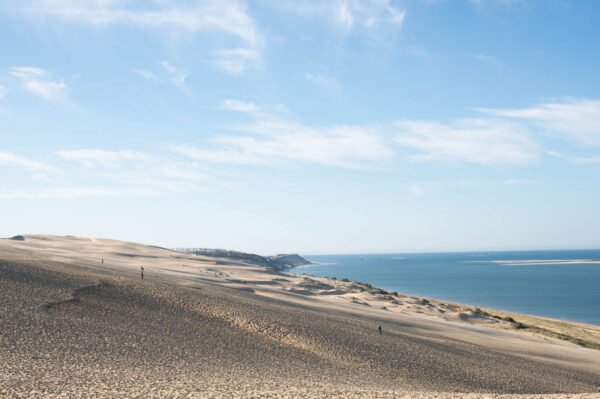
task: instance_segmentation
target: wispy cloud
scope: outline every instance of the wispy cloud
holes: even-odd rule
[[[9,69],[9,74],[19,79],[23,82],[23,86],[26,90],[35,95],[44,99],[52,101],[66,99],[67,87],[63,80],[53,80],[48,72],[40,68],[32,67],[26,67],[22,66]]]
[[[552,150],[548,150],[547,149],[546,154],[551,156],[553,157],[560,158],[564,158],[564,155],[562,153]]]
[[[196,184],[206,180],[207,176],[199,170],[198,164],[185,159],[173,159],[165,154],[158,156],[139,151],[127,150],[110,151],[99,149],[80,149],[76,150],[63,150],[55,153],[64,160],[83,164],[87,168],[80,172],[88,176],[100,177],[104,180],[109,180],[117,187],[136,187],[142,189],[154,191],[196,191],[201,188]]]
[[[234,49],[222,49],[217,51],[215,58],[212,62],[219,70],[235,75],[238,75],[245,71],[250,65],[257,66],[259,65],[260,55],[259,50],[252,48],[236,48]]]
[[[31,172],[45,172],[51,170],[50,166],[49,166],[44,163],[9,153],[0,151],[0,165],[7,166],[14,166],[19,167]]]
[[[170,64],[170,63],[166,61],[162,61],[158,64],[169,74],[169,80],[179,89],[186,94],[190,94],[189,90],[185,83],[185,81],[188,75],[184,72]]]
[[[547,150],[546,153],[548,155],[555,158],[564,160],[573,164],[589,164],[600,163],[600,154],[588,155],[577,155],[569,154],[552,150]]]
[[[305,78],[309,81],[314,83],[326,89],[336,89],[339,87],[338,83],[335,79],[325,76],[321,74],[305,73]]]
[[[305,1],[301,2],[293,1],[277,1],[277,6],[285,9],[301,16],[313,18],[316,17],[326,18],[331,21],[333,25],[347,32],[355,28],[374,29],[384,26],[400,26],[403,22],[407,11],[393,6],[391,1],[387,0],[327,0],[325,1]]]
[[[279,166],[289,164],[301,164],[354,169],[395,168],[397,161],[468,163],[480,165],[506,165],[527,166],[541,161],[540,154],[559,158],[574,164],[600,163],[600,155],[577,152],[568,156],[568,148],[559,152],[544,147],[540,136],[548,131],[569,138],[578,137],[580,143],[590,146],[589,151],[594,151],[598,132],[595,123],[600,101],[581,99],[526,108],[502,110],[482,109],[483,117],[440,122],[417,120],[405,120],[375,124],[310,126],[295,119],[282,107],[264,107],[248,101],[226,99],[218,107],[224,111],[240,113],[248,121],[229,126],[232,133],[214,136],[203,145],[178,145],[169,150],[152,153],[129,149],[110,150],[97,148],[66,149],[55,152],[55,162],[49,164],[0,150],[0,167],[20,168],[31,174],[33,183],[24,190],[20,175],[0,189],[0,198],[78,198],[98,196],[143,196],[167,193],[192,193],[206,190],[213,180],[203,170],[210,164]],[[432,190],[432,185],[424,182],[407,185],[408,190],[416,197]],[[517,178],[504,180],[502,184],[523,184],[528,182]],[[49,175],[48,179],[36,179],[38,175]],[[220,169],[211,165],[211,174]]]
[[[447,123],[443,123],[423,121],[399,121],[395,126],[401,131],[396,137],[396,141],[399,145],[419,152],[407,154],[409,159],[420,161],[464,161],[472,163],[488,165],[497,164],[529,164],[537,161],[537,145],[531,138],[528,130],[519,124],[497,119],[465,119]]]
[[[54,162],[52,167],[40,162],[5,152],[0,152],[0,166],[11,166],[24,169],[32,173],[34,180],[20,179],[7,182],[0,189],[0,197],[5,199],[28,198],[32,199],[102,197],[146,196],[168,193],[188,193],[206,190],[206,182],[210,180],[208,176],[200,170],[198,163],[180,156],[173,158],[167,155],[154,156],[140,151],[125,150],[111,151],[100,149],[57,150],[56,154],[63,162]],[[85,168],[74,168],[71,162],[76,162],[85,166]],[[41,180],[37,177],[50,176]]]
[[[191,95],[191,92],[186,83],[188,77],[188,73],[173,65],[167,61],[161,61],[157,63],[160,68],[157,73],[147,69],[130,69],[129,71],[137,74],[147,81],[151,83],[167,82],[173,85],[185,94]]]
[[[600,146],[600,100],[580,99],[573,99],[560,103],[548,103],[533,107],[521,109],[497,109],[477,108],[481,112],[499,117],[501,117],[533,123],[538,129],[564,137],[575,139],[580,144],[588,146]]]
[[[4,190],[0,192],[0,198],[7,199],[76,199],[92,197],[114,197],[137,196],[144,196],[156,194],[156,191],[136,188],[116,188],[98,187],[84,187],[74,186],[72,187],[57,187],[37,189],[8,191]]]
[[[164,156],[157,157],[144,152],[129,150],[125,150],[111,151],[99,149],[79,149],[77,150],[69,150],[57,151],[56,154],[64,160],[78,162],[89,168],[94,168],[105,171],[111,169],[115,169],[125,179],[130,178],[137,181],[149,181],[148,177],[154,179],[166,178],[178,180],[198,181],[207,178],[203,173],[198,172],[196,164],[188,162],[176,161]],[[144,174],[145,178],[140,178],[140,174]],[[130,172],[131,176],[127,177]]]
[[[97,149],[81,149],[75,150],[57,151],[56,154],[65,160],[82,162],[86,167],[92,167],[97,165],[112,166],[118,165],[120,161],[150,161],[151,157],[148,155],[141,152],[128,150],[114,151],[109,151]]]
[[[600,163],[600,153],[599,155],[584,157],[575,157],[570,160],[574,163],[579,164],[581,164]]]
[[[126,1],[68,0],[35,0],[23,6],[21,10],[27,13],[59,18],[92,25],[133,24],[144,27],[173,26],[193,33],[200,30],[214,30],[226,32],[237,37],[252,46],[256,45],[258,33],[254,23],[247,13],[243,6],[236,2],[224,0],[208,0],[196,2],[193,6],[180,1],[155,1],[138,4],[132,4]]]
[[[178,152],[191,158],[201,161],[234,164],[275,164],[285,162],[295,162],[310,163],[348,168],[357,168],[383,164],[390,161],[394,152],[388,147],[378,126],[347,126],[343,125],[320,128],[310,127],[260,109],[256,105],[233,100],[225,100],[226,107],[234,111],[250,112],[254,119],[251,123],[236,126],[241,135],[221,136],[213,138],[211,148],[200,148],[188,146],[177,147]]]
[[[159,78],[152,72],[148,70],[142,69],[130,69],[129,71],[137,74],[142,77],[146,80],[150,82],[155,82],[159,81]]]
[[[483,7],[492,5],[503,6],[510,6],[519,4],[524,3],[524,0],[469,0],[470,3],[475,6],[479,7]]]
[[[232,99],[225,99],[222,104],[221,108],[224,109],[233,111],[248,112],[252,113],[258,111],[259,107],[253,103]]]
[[[228,148],[208,150],[188,145],[179,145],[174,149],[179,153],[185,156],[198,161],[235,165],[267,165],[271,162],[267,158],[263,158],[251,151],[248,153],[234,145]]]
[[[409,159],[421,161],[437,161],[466,162],[489,165],[496,164],[529,164],[538,162],[542,146],[541,136],[551,134],[560,139],[574,141],[580,145],[593,147],[600,145],[600,100],[574,99],[562,102],[543,104],[534,107],[519,109],[498,109],[476,108],[477,111],[490,116],[477,118],[455,120],[445,123],[426,121],[400,121],[396,125],[401,131],[396,137],[396,142],[407,149],[406,155]],[[565,155],[552,150],[545,150],[547,155],[564,159],[572,163],[595,163],[598,157]]]
[[[154,30],[158,28],[170,28],[164,30],[171,33],[175,30],[189,34],[194,34],[200,31],[223,33],[237,39],[238,45],[233,49],[223,49],[221,53],[217,53],[215,63],[224,62],[238,73],[256,60],[261,49],[262,37],[254,21],[242,4],[234,0],[203,0],[195,2],[175,1],[162,1],[136,2],[107,0],[35,0],[24,4],[18,9],[26,15],[56,18],[70,22],[102,27],[119,24],[133,25]],[[249,58],[247,53],[241,53],[239,48],[257,55]],[[235,64],[236,68],[231,67]]]
[[[324,130],[316,130],[300,125],[289,125],[287,133],[276,135],[266,133],[268,138],[226,136],[218,138],[213,141],[219,148],[212,150],[193,148],[178,148],[179,152],[194,159],[212,162],[235,164],[274,164],[289,161],[327,165],[348,168],[356,168],[383,163],[391,159],[393,152],[383,144],[376,131],[370,131],[362,127],[341,126]]]
[[[367,125],[334,125],[319,127],[309,126],[249,102],[229,99],[222,103],[221,108],[246,113],[252,118],[252,122],[235,125],[236,134],[213,137],[209,146],[197,147],[183,146],[176,149],[179,153],[200,161],[234,164],[253,164],[268,165],[283,162],[302,162],[350,168],[383,165],[400,156],[413,161],[452,162],[465,162],[483,165],[526,165],[537,164],[544,149],[542,137],[546,131],[559,132],[562,138],[576,137],[589,146],[600,142],[600,100],[579,100],[556,104],[545,104],[531,108],[509,110],[475,109],[489,116],[451,120],[446,122],[419,120],[404,120]],[[595,157],[570,157],[564,158],[572,162],[595,162]]]

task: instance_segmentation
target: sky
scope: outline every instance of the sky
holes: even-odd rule
[[[152,0],[4,0],[0,6],[0,236],[34,233],[111,238],[171,247],[227,248],[263,254],[290,252],[306,254],[600,248],[600,27],[600,3],[594,0],[336,0],[309,1],[275,0]]]

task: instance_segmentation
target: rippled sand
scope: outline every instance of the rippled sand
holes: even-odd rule
[[[27,236],[25,242],[0,241],[0,397],[378,397],[422,398],[597,397],[596,386],[600,381],[600,352],[546,338],[417,313],[385,311],[347,301],[344,294],[319,295],[325,289],[294,275],[269,273],[259,267],[187,256],[158,248],[106,240]],[[139,281],[139,266],[145,265],[145,281]],[[292,288],[310,290],[313,294],[293,292]],[[383,334],[377,334],[377,326],[383,325]]]

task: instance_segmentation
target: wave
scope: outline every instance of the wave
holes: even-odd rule
[[[577,264],[600,264],[600,260],[592,259],[546,259],[542,260],[499,260],[477,261],[460,261],[463,263],[496,263],[507,266],[526,266],[549,265],[554,265]]]
[[[338,263],[336,262],[313,262],[313,263],[305,265],[298,266],[294,267],[296,269],[309,267],[318,266],[324,266],[335,265]]]

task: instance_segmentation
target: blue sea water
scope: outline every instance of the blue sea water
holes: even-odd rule
[[[452,253],[338,255],[305,256],[309,261],[319,264],[298,268],[294,272],[347,279],[368,283],[384,289],[410,295],[433,298],[445,301],[533,315],[600,325],[600,263],[587,263],[567,264],[560,261],[573,260],[600,260],[600,250],[523,251]]]

